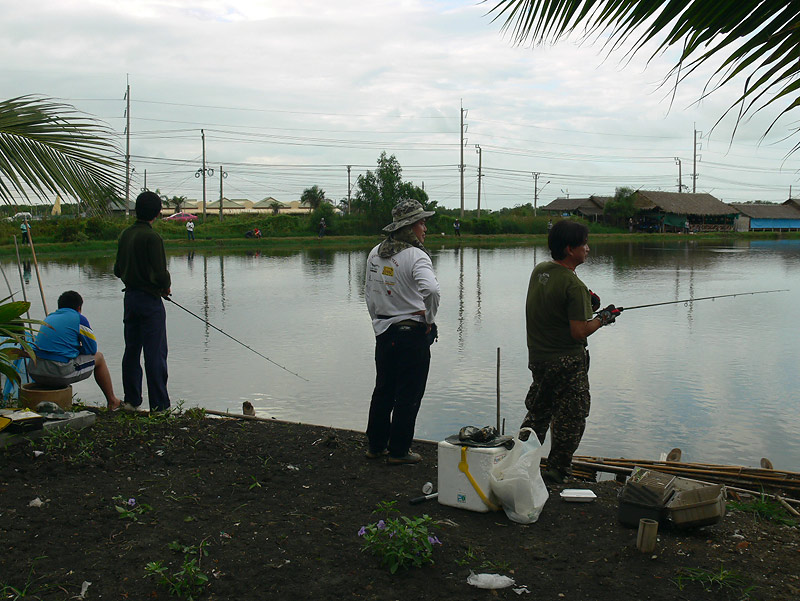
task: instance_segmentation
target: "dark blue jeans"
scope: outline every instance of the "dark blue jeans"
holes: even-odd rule
[[[124,401],[138,407],[142,402],[142,369],[140,361],[143,351],[149,403],[151,412],[165,410],[171,406],[167,390],[167,353],[166,314],[162,299],[140,290],[126,289],[124,297],[124,329],[125,349],[122,361],[122,373]]]
[[[370,406],[367,433],[370,450],[378,452],[388,448],[391,457],[404,457],[408,452],[413,438],[416,419],[425,390],[430,364],[430,346],[425,337],[425,327],[392,325],[389,330],[376,338],[375,360],[376,366],[376,382]]]

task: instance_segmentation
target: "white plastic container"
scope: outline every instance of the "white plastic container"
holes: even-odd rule
[[[465,473],[458,469],[462,459],[462,447],[441,440],[438,444],[438,500],[440,504],[480,512],[487,512],[491,509],[484,501]],[[491,492],[489,473],[508,455],[508,449],[502,446],[489,448],[466,447],[466,459],[467,468],[475,483],[491,503],[500,506],[498,499]]]

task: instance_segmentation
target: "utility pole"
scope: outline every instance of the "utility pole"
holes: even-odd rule
[[[480,205],[481,195],[481,189],[482,167],[482,150],[480,146],[476,144],[475,147],[479,157],[478,174],[478,183],[477,206],[477,217],[480,218],[480,211],[481,203]]]
[[[351,212],[351,165],[347,165],[348,183],[347,207],[348,214],[352,213]]]
[[[144,169],[144,187],[142,191],[146,191],[148,190],[147,185],[147,171],[148,170]]]
[[[221,165],[219,170],[220,174],[220,198],[219,215],[219,219],[221,223],[223,219],[223,179],[227,177],[227,172],[224,172]]]
[[[697,131],[695,126],[694,131],[693,158],[692,189],[692,193],[696,193],[697,169],[697,163],[698,157],[697,153],[698,147],[697,137],[699,133],[702,139],[702,132]]]
[[[126,216],[130,216],[130,211],[129,207],[130,203],[130,89],[129,80],[126,76],[126,91],[125,95],[126,103],[126,108],[125,112],[126,120],[126,126],[125,130],[126,136],[126,153],[125,157],[126,169],[125,192],[125,212]]]
[[[537,216],[538,196],[538,179],[540,175],[540,172],[533,172],[534,182],[534,216]]]
[[[202,223],[205,223],[206,215],[206,177],[213,176],[213,169],[207,169],[206,164],[205,143],[204,130],[201,128],[202,152],[202,167],[196,171],[195,175],[196,179],[202,177],[203,200]]]
[[[460,218],[464,219],[464,173],[465,169],[464,160],[464,149],[465,141],[464,137],[465,131],[464,119],[467,111],[463,107],[463,98],[460,107],[460,162],[459,166],[460,172]]]
[[[678,193],[682,193],[682,184],[681,163],[681,159],[678,157],[674,157],[674,159],[679,168],[678,185]]]

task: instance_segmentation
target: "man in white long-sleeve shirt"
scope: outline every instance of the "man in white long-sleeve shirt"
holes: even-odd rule
[[[391,464],[418,463],[422,456],[410,450],[416,419],[427,381],[430,362],[430,346],[436,334],[435,318],[439,303],[440,291],[429,254],[423,245],[426,232],[425,220],[434,214],[415,200],[403,200],[392,209],[393,222],[384,228],[388,234],[385,240],[371,250],[367,261],[365,298],[376,337],[376,382],[371,402],[367,430],[369,448],[366,455],[369,459],[388,455],[387,462]]]

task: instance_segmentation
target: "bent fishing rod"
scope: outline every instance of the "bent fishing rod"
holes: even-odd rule
[[[615,307],[615,310],[620,312],[657,306],[682,303],[687,304],[693,302],[705,300],[712,300],[721,298],[771,293],[784,292],[789,291],[789,289],[780,289],[776,290],[758,291],[720,295],[684,299],[672,301],[660,302],[628,307]]]
[[[162,297],[179,308],[200,320],[210,327],[216,330],[222,334],[258,355],[274,365],[295,376],[309,383],[309,380],[281,365],[244,343],[230,335],[195,313],[178,303],[168,296]]]

